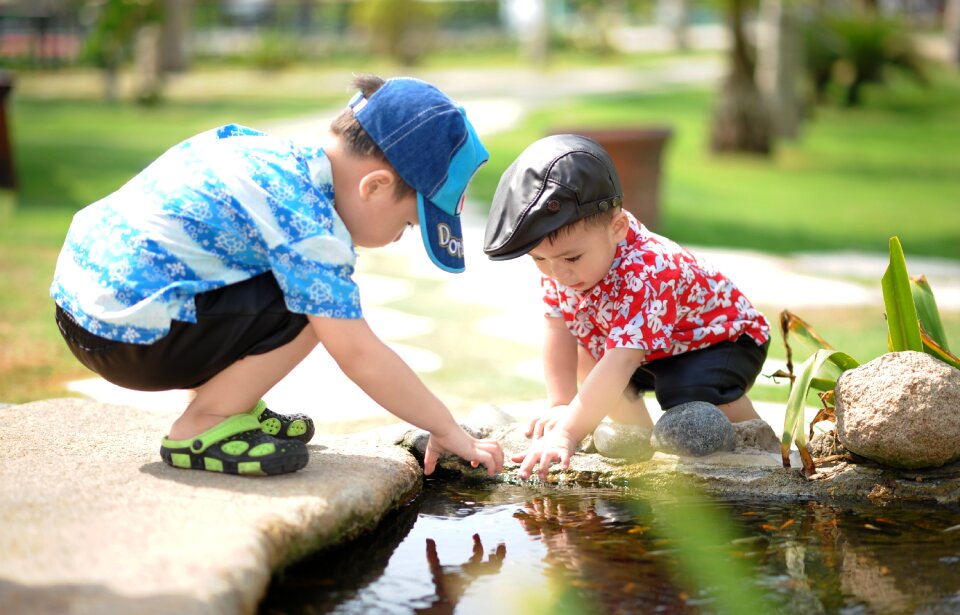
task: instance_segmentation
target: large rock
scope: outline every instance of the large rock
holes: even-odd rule
[[[7,613],[254,613],[274,570],[317,549],[343,542],[376,525],[387,512],[408,500],[421,486],[421,472],[413,456],[400,448],[370,437],[318,437],[308,446],[311,461],[303,470],[282,476],[254,478],[175,469],[160,462],[159,440],[175,416],[74,399],[61,399],[0,408],[0,611]]]
[[[849,451],[885,465],[907,469],[934,468],[960,459],[960,371],[925,353],[908,351],[886,354],[842,375],[835,390],[835,399],[838,439]]]

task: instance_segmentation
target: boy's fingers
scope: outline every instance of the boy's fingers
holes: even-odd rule
[[[536,425],[538,421],[538,417],[533,417],[530,421],[525,432],[525,436],[531,437],[534,432]]]
[[[541,454],[536,452],[531,452],[525,458],[518,472],[521,477],[526,478],[530,476],[533,468],[539,460]]]
[[[428,475],[432,474],[435,468],[437,459],[437,454],[428,444],[424,456],[424,474]]]
[[[526,453],[518,453],[510,456],[511,461],[518,463],[522,462],[525,458],[526,457]]]

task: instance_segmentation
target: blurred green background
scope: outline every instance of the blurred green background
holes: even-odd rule
[[[103,0],[36,3],[0,1],[0,60],[12,88],[4,106],[15,184],[0,196],[0,402],[17,402],[66,395],[65,382],[90,375],[67,351],[57,333],[47,292],[59,249],[73,213],[119,187],[166,149],[190,135],[230,121],[255,126],[317,115],[331,115],[347,101],[351,73],[420,76],[465,99],[511,98],[526,108],[518,123],[483,137],[492,157],[471,185],[470,198],[481,206],[489,203],[501,172],[526,145],[558,127],[611,128],[669,126],[673,133],[662,158],[658,232],[688,245],[733,247],[782,254],[816,251],[885,252],[890,235],[899,235],[907,255],[960,260],[960,83],[957,2],[912,3],[690,0],[686,2],[573,0],[420,2],[412,0],[298,1]],[[477,340],[466,349],[457,341],[463,318],[485,315],[474,305],[453,317],[431,308],[429,281],[414,281],[417,296],[396,306],[434,318],[438,332],[412,341],[448,359],[449,367],[424,377],[438,392],[463,404],[543,397],[542,386],[506,372],[503,344]],[[863,360],[886,350],[885,324],[881,307],[823,308],[800,313],[834,345]],[[960,341],[960,312],[948,308],[943,314],[949,338]],[[685,71],[708,75],[699,79],[668,79]],[[759,392],[760,398],[781,399],[781,390]],[[546,81],[564,94],[531,88]],[[629,87],[648,79],[661,87]],[[776,334],[772,355],[783,356]],[[389,273],[390,262],[373,262]]]

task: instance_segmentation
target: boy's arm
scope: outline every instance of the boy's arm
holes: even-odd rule
[[[363,319],[342,319],[308,316],[313,331],[344,373],[375,401],[399,418],[430,432],[431,436],[424,458],[424,474],[431,474],[440,453],[448,451],[470,461],[474,468],[483,463],[491,476],[502,469],[503,454],[499,444],[493,440],[478,440],[473,438],[460,427],[444,404],[430,392],[408,365],[391,349],[378,338]]]
[[[551,430],[538,440],[524,453],[513,456],[513,460],[521,463],[518,473],[521,478],[529,478],[535,465],[539,465],[539,474],[542,479],[546,478],[550,465],[558,461],[565,470],[569,465],[569,460],[581,440],[596,427],[622,394],[632,375],[644,360],[645,351],[627,348],[614,348],[608,350],[587,377],[580,390],[569,405],[568,410]]]
[[[554,425],[559,418],[562,410],[573,400],[577,393],[577,342],[566,326],[562,318],[546,316],[542,356],[549,411],[542,415],[532,417],[526,431],[528,437],[539,438]]]
[[[543,350],[543,364],[549,407],[568,405],[577,393],[577,341],[570,332],[562,318],[546,316],[545,321],[545,326]]]

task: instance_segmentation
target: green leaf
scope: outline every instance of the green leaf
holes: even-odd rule
[[[946,335],[940,316],[937,304],[931,288],[925,276],[909,276],[913,300],[921,326],[940,349],[949,351]]]
[[[819,378],[820,373],[826,365],[833,366],[841,372],[860,366],[857,361],[844,352],[827,349],[821,349],[804,361],[795,380],[792,385],[786,407],[784,428],[781,440],[781,451],[784,467],[789,467],[789,448],[794,441],[800,451],[805,451],[807,443],[806,427],[804,423],[804,414],[806,398],[811,388],[834,385],[835,381]],[[812,474],[813,467],[804,469]]]
[[[888,325],[890,351],[895,352],[909,350],[923,352],[918,316],[911,290],[903,252],[898,237],[890,237],[890,263],[882,278],[881,282]]]
[[[955,368],[960,369],[960,358],[944,348],[938,345],[936,341],[931,338],[923,328],[921,328],[921,333],[924,350],[926,353],[939,359]]]

